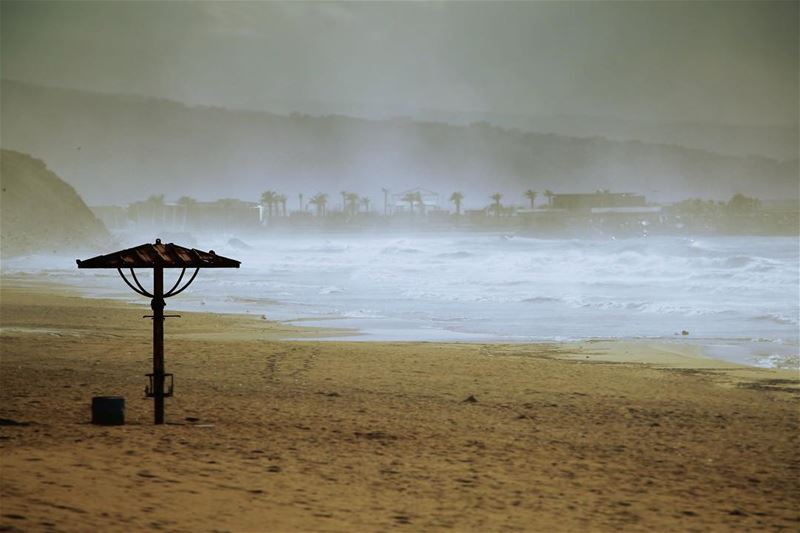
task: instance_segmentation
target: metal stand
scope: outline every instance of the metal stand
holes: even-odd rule
[[[170,373],[165,373],[163,376],[163,388],[164,392],[163,394],[165,398],[173,396],[174,390],[174,376]],[[144,392],[146,397],[152,398],[155,397],[155,385],[154,387],[155,376],[152,372],[145,375],[148,379],[148,383],[145,388]]]
[[[154,424],[159,425],[165,423],[165,409],[164,398],[173,394],[172,374],[165,374],[164,351],[164,320],[168,317],[180,317],[180,315],[164,315],[165,299],[178,294],[187,288],[194,280],[199,270],[199,267],[183,286],[180,285],[185,273],[184,268],[173,287],[165,293],[163,281],[163,267],[155,266],[153,270],[154,280],[152,294],[146,291],[139,281],[131,267],[130,271],[133,283],[127,279],[120,268],[117,269],[120,275],[127,285],[137,293],[151,298],[151,307],[153,314],[144,316],[153,320],[153,373],[147,375],[149,379],[149,385],[145,390],[146,396],[154,398]],[[170,380],[169,390],[165,390],[165,381],[168,376]]]

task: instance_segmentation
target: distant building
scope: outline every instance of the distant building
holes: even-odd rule
[[[424,213],[431,210],[436,210],[440,209],[440,202],[439,193],[418,187],[405,191],[392,194],[390,205],[393,213],[411,212]]]
[[[223,199],[212,202],[200,202],[190,199],[176,203],[163,203],[163,198],[153,197],[147,200],[133,203],[126,207],[118,206],[95,206],[91,208],[96,217],[103,221],[108,229],[117,230],[135,229],[146,230],[193,231],[197,230],[218,231],[230,231],[257,228],[260,224],[260,210],[258,204],[234,199]]]
[[[645,196],[631,193],[613,193],[606,191],[599,191],[595,193],[585,194],[556,194],[552,196],[552,207],[557,209],[578,210],[589,210],[597,208],[637,208],[646,206],[646,200]]]
[[[198,202],[186,207],[182,229],[199,229],[223,231],[228,231],[246,229],[252,229],[260,225],[261,213],[260,206],[253,202],[246,202],[236,199],[221,199],[213,202]]]

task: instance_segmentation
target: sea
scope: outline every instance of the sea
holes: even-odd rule
[[[196,310],[244,314],[301,325],[349,329],[334,339],[369,341],[429,341],[521,343],[605,339],[642,340],[699,345],[709,357],[762,367],[799,369],[800,245],[797,237],[686,237],[668,236],[615,239],[537,239],[510,234],[450,233],[413,235],[331,234],[316,236],[289,235],[240,240],[221,235],[197,246],[242,261],[241,269],[203,269],[189,290],[167,301],[167,311]],[[71,286],[87,296],[143,302],[125,286],[114,270],[77,270],[73,257],[31,256],[3,261],[3,273],[33,275]],[[144,285],[152,283],[149,271],[137,272]],[[166,271],[166,288],[180,271]],[[138,245],[145,241],[131,238],[119,248]]]

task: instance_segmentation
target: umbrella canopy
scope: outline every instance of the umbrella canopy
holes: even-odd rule
[[[172,243],[162,244],[159,238],[154,244],[147,243],[139,246],[83,260],[77,260],[77,268],[112,268],[116,269],[133,268],[239,268],[240,262],[236,260],[218,255],[212,250],[207,252],[200,250],[180,246]]]

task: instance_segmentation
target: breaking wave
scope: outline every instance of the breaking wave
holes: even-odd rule
[[[236,272],[204,271],[192,289],[169,303],[178,307],[257,313],[284,320],[313,316],[340,317],[356,327],[426,332],[427,338],[451,339],[454,333],[506,341],[576,338],[666,338],[687,330],[694,339],[769,339],[798,352],[798,244],[795,238],[769,237],[711,237],[698,240],[674,237],[621,240],[541,239],[504,235],[450,234],[415,238],[365,236],[269,238],[262,241],[250,240],[251,248],[225,251],[227,239],[208,244],[220,253],[242,259],[242,268]],[[51,259],[27,258],[4,263],[4,271],[37,271],[52,278],[85,287],[89,275],[98,295],[129,298],[114,273],[77,271],[71,262],[54,266]]]

